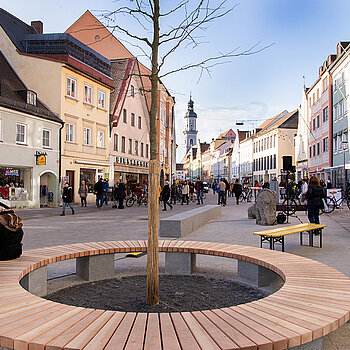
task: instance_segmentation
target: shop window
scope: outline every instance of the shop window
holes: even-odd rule
[[[31,198],[32,173],[31,168],[18,168],[0,167],[0,197],[7,199],[11,201],[23,201],[30,200]]]
[[[51,130],[43,129],[43,147],[51,147]]]
[[[67,96],[69,96],[73,98],[76,98],[76,91],[77,81],[74,79],[70,77],[67,77],[67,93],[66,91]]]
[[[92,98],[93,92],[93,88],[91,87],[92,86],[86,85],[84,87],[84,102],[90,104],[92,104],[93,99]]]
[[[97,147],[102,148],[104,148],[104,140],[105,136],[104,133],[105,135],[104,131],[98,131],[97,140]]]
[[[121,150],[124,154],[126,151],[126,140],[124,136],[123,135],[122,140]]]
[[[114,151],[118,151],[118,135],[116,134],[114,134],[114,148],[113,146]]]
[[[27,125],[23,124],[17,123],[16,128],[16,142],[22,144],[26,144],[27,132]]]
[[[84,145],[90,146],[91,144],[91,128],[89,128],[85,127],[84,130]]]
[[[66,126],[66,142],[70,142],[74,143],[75,141],[75,126],[76,125],[67,123]]]
[[[102,109],[105,109],[106,107],[106,103],[105,99],[106,100],[105,96],[106,96],[105,92],[104,92],[100,90],[98,90],[98,107]]]
[[[89,194],[90,193],[93,193],[93,188],[96,181],[96,170],[94,169],[80,169],[80,184],[81,182],[81,181],[85,181],[86,186],[87,185]]]

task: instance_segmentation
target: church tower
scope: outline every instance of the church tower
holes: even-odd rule
[[[188,104],[188,109],[186,114],[184,118],[185,118],[185,130],[184,130],[186,149],[186,154],[192,145],[193,146],[197,144],[197,135],[198,131],[196,129],[196,125],[197,115],[194,111],[194,103],[191,98],[191,95]]]

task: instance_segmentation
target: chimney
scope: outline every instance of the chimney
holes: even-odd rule
[[[41,21],[32,21],[31,24],[31,26],[35,29],[38,34],[43,34],[43,22]]]

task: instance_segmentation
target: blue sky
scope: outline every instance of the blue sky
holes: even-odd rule
[[[234,128],[236,120],[251,120],[244,125],[248,129],[259,124],[264,120],[285,110],[292,111],[300,105],[304,75],[306,86],[312,85],[318,76],[318,69],[330,53],[335,53],[337,41],[350,41],[350,29],[348,17],[350,10],[350,1],[346,0],[265,0],[242,0],[241,3],[230,1],[231,5],[238,5],[228,16],[213,24],[200,34],[203,44],[194,50],[189,47],[180,50],[168,60],[166,69],[171,69],[182,63],[194,62],[203,57],[214,56],[219,52],[227,52],[237,48],[244,50],[259,42],[261,47],[274,45],[256,55],[234,58],[229,62],[212,68],[209,76],[205,73],[198,83],[199,73],[198,69],[169,76],[163,79],[168,89],[176,97],[176,123],[179,160],[183,154],[184,142],[183,132],[184,119],[190,92],[195,103],[195,110],[198,116],[197,124],[201,141],[209,141],[227,129]],[[101,10],[112,10],[124,1],[102,0],[97,1],[39,0],[26,0],[8,1],[0,0],[0,6],[25,22],[30,24],[31,20],[42,20],[44,24],[44,32],[62,32],[66,29],[89,8],[97,18]],[[161,1],[168,6],[178,2],[171,0]],[[120,18],[121,23],[128,27],[129,22],[124,18]],[[128,48],[136,54],[135,48],[125,43]]]

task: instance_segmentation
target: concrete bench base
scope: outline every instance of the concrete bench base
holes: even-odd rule
[[[192,274],[196,266],[196,254],[190,253],[165,252],[165,274],[178,275],[187,275]]]
[[[114,254],[106,254],[102,255],[95,255],[77,258],[76,261],[76,274],[84,279],[88,281],[95,281],[112,278],[115,276],[114,261]]]
[[[28,291],[33,294],[40,297],[48,295],[47,294],[47,267],[46,265],[44,266],[32,271],[23,277],[20,282],[21,286]]]
[[[160,220],[159,233],[160,237],[172,237],[177,238],[185,236],[192,232],[196,230],[208,222],[215,219],[219,218],[221,215],[221,207],[214,205],[207,205],[186,212],[168,217]]]

